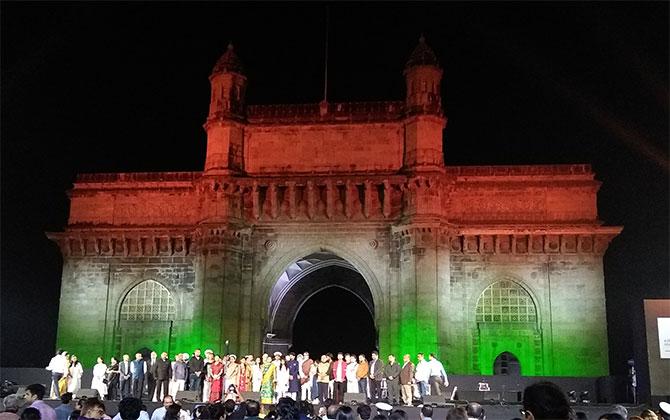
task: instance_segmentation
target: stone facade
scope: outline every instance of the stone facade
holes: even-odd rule
[[[71,206],[67,229],[48,236],[59,244],[64,260],[58,343],[92,361],[96,355],[135,351],[140,348],[187,352],[195,347],[223,349],[223,340],[230,340],[230,351],[259,354],[267,333],[275,334],[274,341],[290,343],[292,313],[320,285],[305,281],[314,270],[331,269],[341,274],[338,285],[356,293],[373,314],[381,353],[435,352],[446,361],[448,371],[461,374],[492,374],[496,358],[504,351],[516,355],[525,375],[599,376],[609,374],[602,254],[621,228],[604,226],[597,218],[596,197],[599,185],[589,165],[493,166],[470,167],[444,166],[441,134],[446,125],[439,94],[442,71],[432,51],[422,38],[405,67],[406,101],[389,102],[246,106],[244,69],[231,46],[217,63],[210,79],[212,91],[209,115],[205,124],[208,139],[205,169],[201,172],[80,174],[70,194]]]

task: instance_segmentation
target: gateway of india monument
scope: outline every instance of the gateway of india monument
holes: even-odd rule
[[[236,354],[259,354],[264,350],[289,349],[297,311],[312,295],[329,287],[342,287],[363,302],[374,322],[374,344],[383,356],[434,352],[451,374],[492,375],[506,362],[518,362],[522,375],[595,377],[609,374],[603,260],[608,244],[623,228],[606,226],[598,218],[596,200],[600,184],[589,165],[445,166],[442,135],[447,123],[440,95],[443,71],[434,53],[422,37],[403,68],[407,91],[403,101],[259,105],[246,104],[247,79],[242,63],[230,45],[211,72],[211,100],[204,126],[208,140],[204,170],[189,172],[79,174],[69,194],[71,204],[67,228],[47,235],[59,245],[63,258],[58,343],[91,365],[96,356],[129,353],[144,349],[174,353],[209,348],[223,351],[225,340]]]

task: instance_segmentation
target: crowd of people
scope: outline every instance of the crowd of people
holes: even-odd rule
[[[235,354],[219,355],[206,349],[203,356],[199,348],[191,354],[178,352],[171,361],[165,351],[160,356],[154,351],[146,358],[140,353],[135,353],[133,361],[127,353],[119,360],[112,356],[108,365],[101,356],[93,367],[93,377],[90,385],[103,399],[114,400],[130,396],[157,402],[167,395],[175,398],[178,392],[186,390],[195,391],[201,402],[216,402],[230,397],[239,401],[243,392],[259,392],[261,404],[276,404],[281,397],[289,397],[296,401],[322,402],[331,397],[337,404],[344,403],[344,393],[359,393],[365,395],[365,400],[375,402],[385,398],[393,405],[411,405],[413,400],[428,395],[442,395],[448,385],[447,374],[441,362],[431,352],[427,359],[419,352],[416,365],[407,353],[399,363],[392,354],[383,362],[376,351],[372,353],[369,362],[366,355],[342,353],[321,355],[317,360],[312,359],[309,353],[265,354],[257,358],[251,355],[238,358]],[[76,356],[59,349],[46,368],[52,375],[51,397],[55,399],[67,391],[76,395],[81,388],[82,367]]]
[[[317,406],[307,401],[297,401],[289,397],[280,397],[276,403],[265,407],[257,400],[236,401],[233,397],[222,401],[194,404],[190,412],[186,410],[169,395],[163,397],[162,404],[150,414],[140,398],[125,397],[118,404],[118,412],[113,418],[107,414],[104,402],[97,398],[80,398],[73,401],[71,392],[66,392],[61,397],[61,404],[54,408],[43,401],[47,388],[39,383],[27,387],[22,397],[16,394],[5,397],[3,401],[4,411],[0,413],[0,420],[259,420],[263,418],[267,420],[411,420],[404,407],[394,407],[384,401],[374,404],[342,405],[329,398]],[[519,411],[520,416],[511,420],[575,420],[588,418],[584,412],[575,412],[568,401],[565,392],[551,382],[539,382],[524,389],[522,407]],[[615,406],[608,412],[599,416],[597,420],[670,420],[670,405],[662,402],[657,413],[647,408],[638,415],[629,415],[627,409],[621,406]],[[466,405],[451,408],[447,411],[445,420],[487,420],[486,408],[476,402],[471,402]],[[420,405],[420,420],[433,420],[435,409],[430,405]]]

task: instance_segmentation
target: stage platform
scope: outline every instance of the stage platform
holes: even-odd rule
[[[626,378],[613,376],[597,377],[543,377],[500,375],[495,376],[471,375],[449,375],[449,386],[447,392],[449,396],[454,386],[458,386],[458,394],[456,399],[465,400],[504,400],[511,403],[518,402],[524,388],[533,383],[541,381],[551,381],[563,389],[566,393],[572,390],[576,391],[577,395],[584,391],[588,391],[591,402],[614,404],[627,401]],[[0,380],[9,380],[21,385],[40,383],[49,386],[51,382],[50,373],[44,369],[36,368],[11,368],[1,367],[0,372]],[[84,369],[82,380],[83,388],[90,387],[92,376],[92,369]],[[478,392],[479,382],[488,382],[491,391],[484,394]]]

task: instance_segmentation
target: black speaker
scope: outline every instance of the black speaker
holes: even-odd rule
[[[485,391],[483,392],[482,393],[482,397],[481,397],[483,401],[500,401],[501,396],[501,392],[489,391]]]
[[[517,403],[521,402],[522,394],[522,392],[517,390],[508,390],[503,392],[503,397],[506,402],[513,403]]]
[[[480,391],[460,390],[459,389],[458,394],[459,400],[472,401],[482,401],[484,396],[484,392]]]
[[[240,393],[243,399],[246,400],[252,400],[260,402],[260,392],[256,392],[246,391]]]
[[[423,401],[424,405],[431,405],[442,406],[446,404],[446,396],[442,395],[427,395],[423,397]]]
[[[175,397],[175,400],[179,401],[190,402],[198,402],[200,401],[199,397],[199,393],[196,391],[178,391]]]
[[[347,404],[353,404],[351,403],[361,404],[366,402],[367,398],[365,393],[351,393],[345,392],[344,397],[344,403]]]
[[[98,391],[95,389],[85,389],[81,388],[76,394],[76,398],[98,398],[100,397]]]

